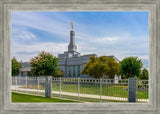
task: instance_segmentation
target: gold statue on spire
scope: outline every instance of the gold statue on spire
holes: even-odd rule
[[[73,28],[73,22],[71,22],[72,30]]]

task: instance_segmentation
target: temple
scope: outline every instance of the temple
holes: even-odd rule
[[[58,63],[60,70],[64,73],[64,77],[80,77],[85,78],[85,77],[89,78],[90,76],[80,74],[80,73],[83,69],[85,64],[90,61],[90,56],[97,56],[96,54],[92,54],[82,55],[78,52],[77,51],[77,47],[75,41],[75,31],[73,29],[73,22],[71,23],[72,27],[72,30],[70,32],[70,41],[68,47],[68,51],[67,51],[62,54],[58,54],[59,63]],[[113,57],[117,62],[119,61],[116,57],[112,56],[106,56],[109,57]]]
[[[77,47],[75,43],[75,31],[73,29],[73,22],[71,24],[72,26],[72,30],[70,32],[70,42],[68,46],[68,51],[63,53],[64,54],[58,54],[59,63],[58,63],[60,70],[64,73],[64,77],[89,77],[85,75],[81,75],[80,73],[84,67],[84,66],[89,60],[91,55],[92,56],[96,56],[96,54],[90,54],[81,56],[79,52],[77,52]]]
[[[75,41],[75,31],[73,29],[73,22],[71,23],[72,29],[70,31],[70,41],[68,47],[68,51],[67,51],[62,54],[58,54],[58,58],[59,60],[58,65],[60,70],[63,72],[64,76],[64,77],[68,77],[72,78],[79,77],[84,78],[88,78],[91,76],[84,75],[80,73],[84,68],[84,65],[88,62],[89,62],[91,56],[97,56],[96,54],[92,54],[82,55],[78,52],[77,51],[77,47]],[[30,72],[31,69],[29,65],[29,62],[26,62],[22,64],[23,68],[20,69],[20,74],[18,75],[22,76],[26,76],[28,74],[25,72]],[[119,61],[116,57],[111,55],[112,56],[107,56],[105,57],[110,57],[114,58],[118,63]]]

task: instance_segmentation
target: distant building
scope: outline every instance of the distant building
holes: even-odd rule
[[[28,72],[32,71],[31,70],[31,68],[29,62],[23,62],[22,64],[22,68],[19,69],[19,76],[28,76]]]
[[[89,62],[91,56],[97,56],[96,54],[92,54],[82,55],[78,52],[77,51],[77,47],[75,43],[75,33],[72,27],[72,30],[70,32],[70,42],[68,46],[68,51],[67,51],[62,54],[58,54],[58,58],[59,60],[58,65],[60,70],[63,72],[65,78],[66,77],[70,77],[74,78],[76,77],[80,77],[84,78],[85,77],[89,78],[90,76],[80,74],[80,72],[84,69],[84,65],[88,62]],[[23,68],[20,69],[20,75],[22,76],[26,76],[28,71],[29,73],[31,70],[30,65],[29,67],[29,62],[24,62],[26,63],[22,63]],[[120,61],[114,56],[105,56],[107,57],[111,57],[118,62]],[[114,77],[119,79],[119,76],[116,76]]]

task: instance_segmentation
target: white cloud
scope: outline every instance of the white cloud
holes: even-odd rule
[[[137,57],[140,59],[148,60],[149,59],[149,55],[141,55]]]
[[[106,43],[110,42],[108,43],[114,42],[118,40],[118,37],[103,37],[101,38],[97,38],[92,41],[94,42],[103,44],[101,43]]]
[[[24,32],[20,33],[17,37],[18,38],[26,40],[30,40],[37,39],[37,38],[33,33],[29,32]]]
[[[38,14],[26,13],[14,12],[13,15],[14,13],[14,17],[12,17],[12,24],[18,26],[32,27],[33,28],[45,31],[55,34],[57,34],[63,36],[68,36],[68,29],[69,27],[68,22],[67,24],[64,20],[63,22],[58,20],[59,19],[52,19],[46,16],[43,16]]]
[[[24,61],[22,62],[28,61],[34,56],[35,56],[42,51],[44,51],[49,52],[55,56],[57,56],[59,54],[65,52],[63,51],[67,51],[67,44],[63,43],[59,43],[45,42],[37,42],[30,44],[31,45],[17,43],[15,42],[12,46],[12,55],[18,58],[20,58],[18,59]]]
[[[26,28],[19,27],[21,28],[16,28],[12,29],[12,41],[15,42],[13,41],[17,41],[21,43],[23,43],[20,41],[26,41],[35,40],[39,39],[36,37],[38,36],[33,33],[27,30],[26,29]]]

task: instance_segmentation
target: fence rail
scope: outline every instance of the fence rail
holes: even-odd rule
[[[83,78],[52,78],[52,95],[53,97],[66,98],[82,101],[89,102],[128,102],[128,79],[120,79],[122,80],[114,79],[109,79]],[[16,92],[20,92],[28,94],[42,95],[45,96],[45,78],[43,77],[12,77],[12,91]],[[136,85],[136,102],[141,102],[148,103],[148,89],[149,87],[148,80],[137,80]]]

